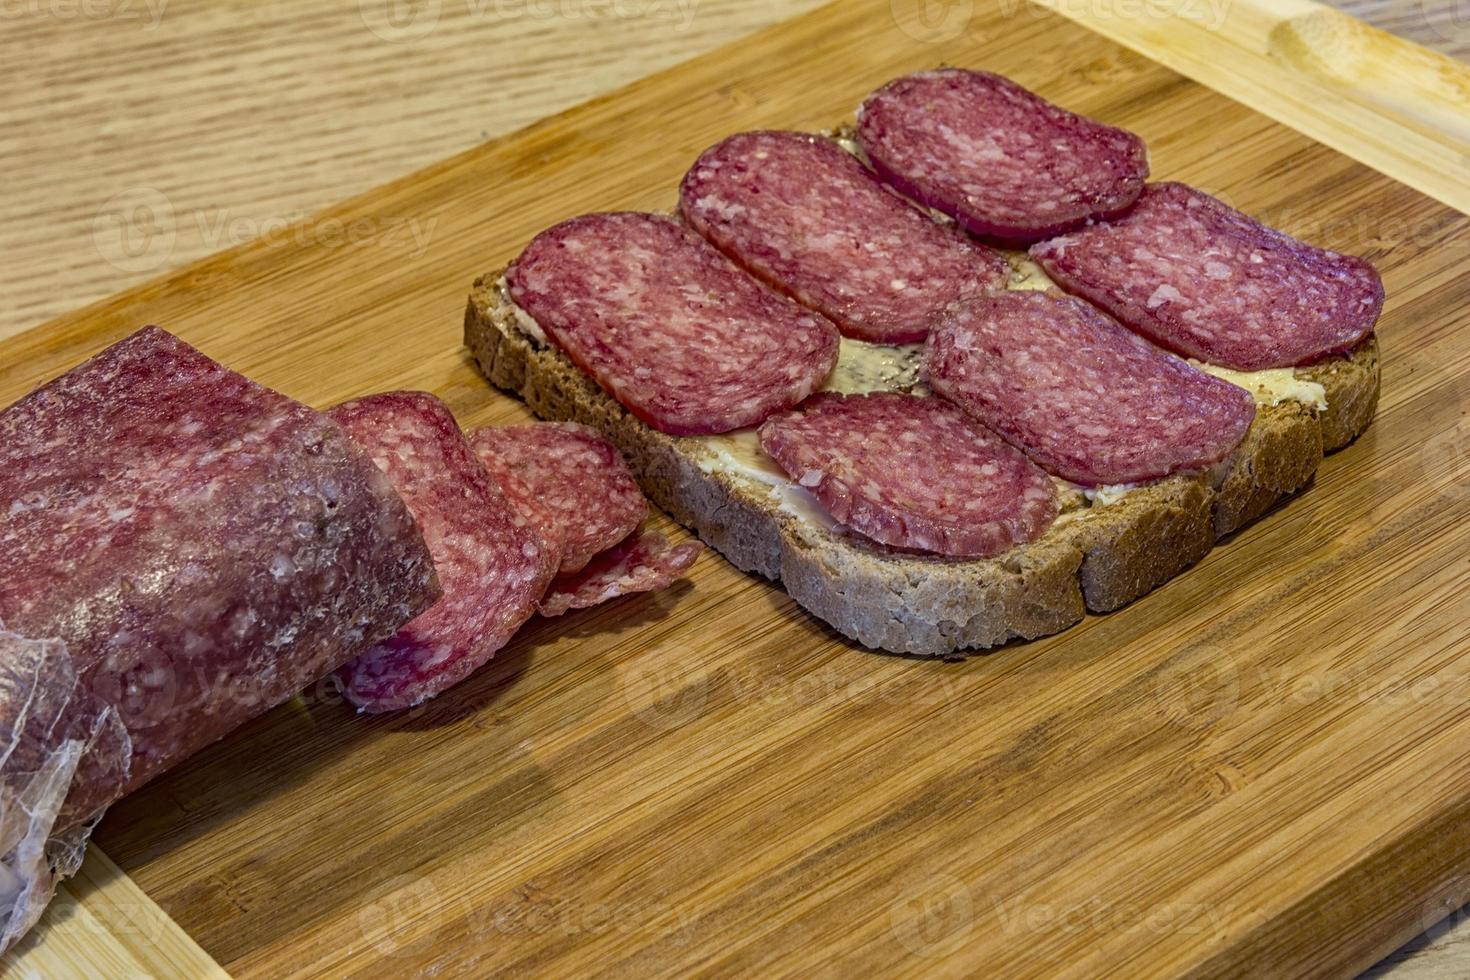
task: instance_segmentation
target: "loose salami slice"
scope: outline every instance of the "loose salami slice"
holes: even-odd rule
[[[680,209],[690,226],[759,278],[833,320],[845,335],[868,341],[893,344],[921,341],[950,302],[1004,286],[1010,267],[999,254],[938,223],[892,191],[832,140],[794,132],[747,132],[730,137],[702,154],[681,184]]]
[[[879,174],[905,194],[952,217],[972,234],[1011,242],[1031,242],[1072,228],[1091,218],[1121,213],[1137,199],[1150,172],[1145,145],[1137,135],[1070,113],[999,75],[958,69],[945,69],[908,75],[892,81],[869,96],[858,112],[857,140]]]
[[[761,445],[800,486],[812,492],[834,519],[883,544],[956,557],[989,557],[1040,537],[1059,512],[1053,481],[1022,454],[943,399],[886,392],[857,395],[821,393],[806,401],[799,411],[769,419],[758,431]]]
[[[525,425],[484,428],[470,434],[471,446],[509,499],[532,518],[544,538],[562,542],[558,574],[565,575],[583,569],[592,557],[628,537],[648,514],[648,503],[618,450],[591,428],[571,422],[544,422]]]
[[[46,666],[28,683],[0,682],[0,715],[15,736],[17,704],[30,713],[49,703],[92,704],[116,716],[130,749],[126,764],[100,763],[94,751],[80,761],[56,829],[76,827],[114,800],[335,669],[365,646],[390,636],[440,595],[422,535],[391,485],[341,427],[324,415],[228,370],[162,330],[147,327],[0,413],[0,633],[20,648],[40,640]],[[8,789],[12,766],[52,755],[48,746],[12,746],[0,765]],[[15,816],[14,800],[2,800],[0,812]]]
[[[1035,246],[1031,253],[1059,285],[1094,302],[1164,347],[1228,368],[1246,370],[1294,366],[1349,350],[1372,331],[1383,306],[1384,290],[1376,270],[1364,260],[1313,247],[1263,225],[1202,192],[1179,183],[1151,184],[1133,210],[1118,220],[1097,224]]]
[[[506,273],[511,299],[540,325],[554,343],[634,415],[660,431],[677,435],[719,433],[755,424],[773,412],[794,405],[822,385],[836,363],[839,335],[830,321],[761,285],[705,241],[670,218],[640,212],[583,215],[538,234]]]
[[[1247,391],[1197,370],[1148,343],[1083,301],[1057,293],[1015,291],[961,304],[944,326],[930,335],[925,354],[925,372],[932,388],[999,433],[1052,473],[1083,485],[1123,484],[1206,466],[1221,460],[1242,440],[1255,415],[1254,399]]]
[[[557,577],[538,607],[542,616],[550,617],[559,616],[571,610],[591,607],[628,594],[658,590],[666,587],[683,576],[704,549],[696,540],[673,547],[661,533],[651,531],[640,535],[631,535],[615,547],[599,555],[579,573]]]
[[[390,638],[351,661],[340,672],[348,700],[367,712],[383,712],[411,707],[453,686],[492,657],[532,614],[554,571],[553,556],[543,545],[531,524],[498,488],[465,439],[448,409],[432,394],[393,391],[338,405],[330,412],[370,454],[397,489],[421,525],[444,589],[443,599]]]

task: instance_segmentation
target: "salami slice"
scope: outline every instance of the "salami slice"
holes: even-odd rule
[[[470,434],[471,446],[509,499],[532,518],[544,538],[563,542],[558,574],[564,575],[581,570],[597,554],[627,538],[648,514],[648,503],[618,450],[591,428],[571,422],[546,422],[524,425],[484,428]]]
[[[895,344],[921,341],[950,302],[1004,286],[1010,267],[1000,255],[935,221],[886,187],[865,167],[831,140],[797,132],[741,132],[701,154],[681,184],[680,209],[690,226],[757,277],[834,321],[845,335],[872,342]]]
[[[390,392],[338,405],[330,412],[372,456],[393,483],[421,525],[444,589],[444,598],[397,633],[348,663],[341,671],[346,697],[364,711],[383,712],[411,707],[453,686],[492,657],[532,614],[554,571],[553,556],[543,545],[529,521],[502,494],[461,433],[450,411],[435,396],[418,392]]]
[[[821,385],[835,366],[839,337],[830,321],[761,285],[706,242],[670,218],[645,213],[625,212],[583,215],[538,234],[506,273],[510,296],[570,358],[634,415],[660,431],[676,435],[725,432],[757,423],[772,413],[796,404]]]
[[[66,838],[113,801],[338,667],[366,645],[390,636],[440,595],[424,539],[389,482],[339,426],[326,416],[226,369],[163,330],[147,327],[0,413],[0,722],[7,748],[0,758],[0,839],[13,850],[4,857],[6,893],[35,861],[16,851],[46,837]]]
[[[695,540],[673,547],[661,533],[651,531],[638,535],[631,535],[615,547],[597,556],[579,573],[557,577],[540,603],[539,612],[546,617],[560,616],[571,610],[591,607],[628,594],[660,590],[678,580],[691,567],[704,547]]]
[[[1033,247],[1032,255],[1061,286],[1094,302],[1162,346],[1227,368],[1247,370],[1295,366],[1349,350],[1372,331],[1383,306],[1384,290],[1376,270],[1364,260],[1313,247],[1267,227],[1198,190],[1179,183],[1150,184],[1135,208],[1121,219],[1088,227]]]
[[[857,138],[878,174],[905,194],[952,217],[971,234],[1011,242],[1028,242],[1054,235],[1096,217],[1121,213],[1138,198],[1149,172],[1146,147],[1138,136],[1068,112],[1001,76],[955,68],[906,75],[880,88],[865,101],[858,113]]]
[[[1052,473],[1082,485],[1126,484],[1209,465],[1225,457],[1244,437],[1255,415],[1254,399],[1247,391],[1198,371],[1132,333],[1083,301],[1056,293],[1020,290],[961,304],[942,328],[931,334],[925,352],[925,372],[932,388],[996,431]]]
[[[834,519],[883,544],[956,557],[989,557],[1040,537],[1059,512],[1054,483],[1022,454],[943,399],[887,392],[858,395],[822,393],[810,398],[798,411],[770,419],[758,430],[761,445],[800,486],[812,492]]]

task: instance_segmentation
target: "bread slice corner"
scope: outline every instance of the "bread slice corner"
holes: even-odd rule
[[[518,395],[542,419],[579,421],[600,431],[621,449],[650,499],[741,569],[780,582],[796,603],[862,645],[892,652],[952,658],[1017,639],[1030,639],[1065,630],[1090,611],[1110,612],[1147,593],[1201,559],[1220,537],[1237,530],[1310,481],[1325,453],[1349,443],[1371,420],[1378,395],[1378,350],[1372,337],[1350,354],[1296,372],[1299,378],[1324,385],[1328,408],[1322,413],[1299,401],[1259,404],[1257,418],[1235,454],[1207,472],[1177,475],[1132,488],[1114,502],[1093,501],[1078,491],[1064,494],[1064,512],[1042,538],[992,559],[950,559],[893,550],[794,509],[772,486],[711,465],[706,440],[665,435],[635,418],[551,344],[503,292],[501,270],[476,280],[465,317],[465,342],[488,381]]]

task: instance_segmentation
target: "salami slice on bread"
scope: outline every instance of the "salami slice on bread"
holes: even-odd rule
[[[855,136],[877,173],[906,195],[954,218],[962,228],[978,236],[1012,243],[1034,241],[1075,227],[1088,220],[1123,213],[1137,200],[1150,171],[1146,147],[1137,135],[1069,112],[1003,77],[987,72],[950,68],[910,74],[892,81],[868,97],[859,110]]]
[[[1032,247],[1031,254],[1063,287],[1094,302],[1158,344],[1182,354],[1240,371],[1290,367],[1352,350],[1373,330],[1384,303],[1384,290],[1377,271],[1364,260],[1311,246],[1265,226],[1205,193],[1177,182],[1150,185],[1135,207],[1118,220],[1098,223]]]
[[[514,298],[578,365],[652,427],[673,434],[719,433],[757,423],[775,410],[792,407],[821,385],[835,361],[838,333],[830,321],[757,283],[701,238],[667,216],[626,212],[579,216],[538,234],[506,274]]]
[[[1014,290],[960,304],[926,343],[925,376],[935,390],[1011,441],[1051,473],[1084,486],[1136,483],[1214,465],[1239,445],[1255,415],[1255,402],[1248,391],[1198,370],[1159,349],[1084,301],[1054,293]]]
[[[871,170],[830,140],[809,134],[786,132],[752,132],[733,135],[705,152],[690,169],[680,188],[680,214],[697,231],[757,277],[833,320],[845,335],[874,342],[899,343],[921,341],[955,301],[1003,287],[1010,268],[998,254],[955,230],[932,221],[923,211],[882,184]]]

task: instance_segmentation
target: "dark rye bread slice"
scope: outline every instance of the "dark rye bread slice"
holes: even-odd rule
[[[1086,611],[1107,612],[1129,603],[1194,564],[1223,536],[1261,515],[1275,500],[1307,484],[1326,451],[1342,447],[1366,427],[1377,404],[1378,374],[1377,341],[1371,337],[1349,356],[1297,371],[1300,378],[1324,385],[1329,409],[1321,414],[1297,401],[1262,406],[1246,438],[1230,459],[1206,472],[1173,476],[1131,489],[1116,503],[1090,505],[1080,492],[1068,493],[1064,513],[1040,540],[987,560],[957,560],[900,553],[786,510],[759,486],[699,464],[707,459],[701,440],[667,436],[637,420],[554,347],[528,334],[500,286],[501,270],[476,281],[466,314],[465,341],[484,374],[494,385],[517,394],[543,419],[580,421],[602,432],[621,449],[651,499],[741,569],[778,580],[801,606],[864,645],[894,652],[943,657],[1061,631],[1080,620]]]

